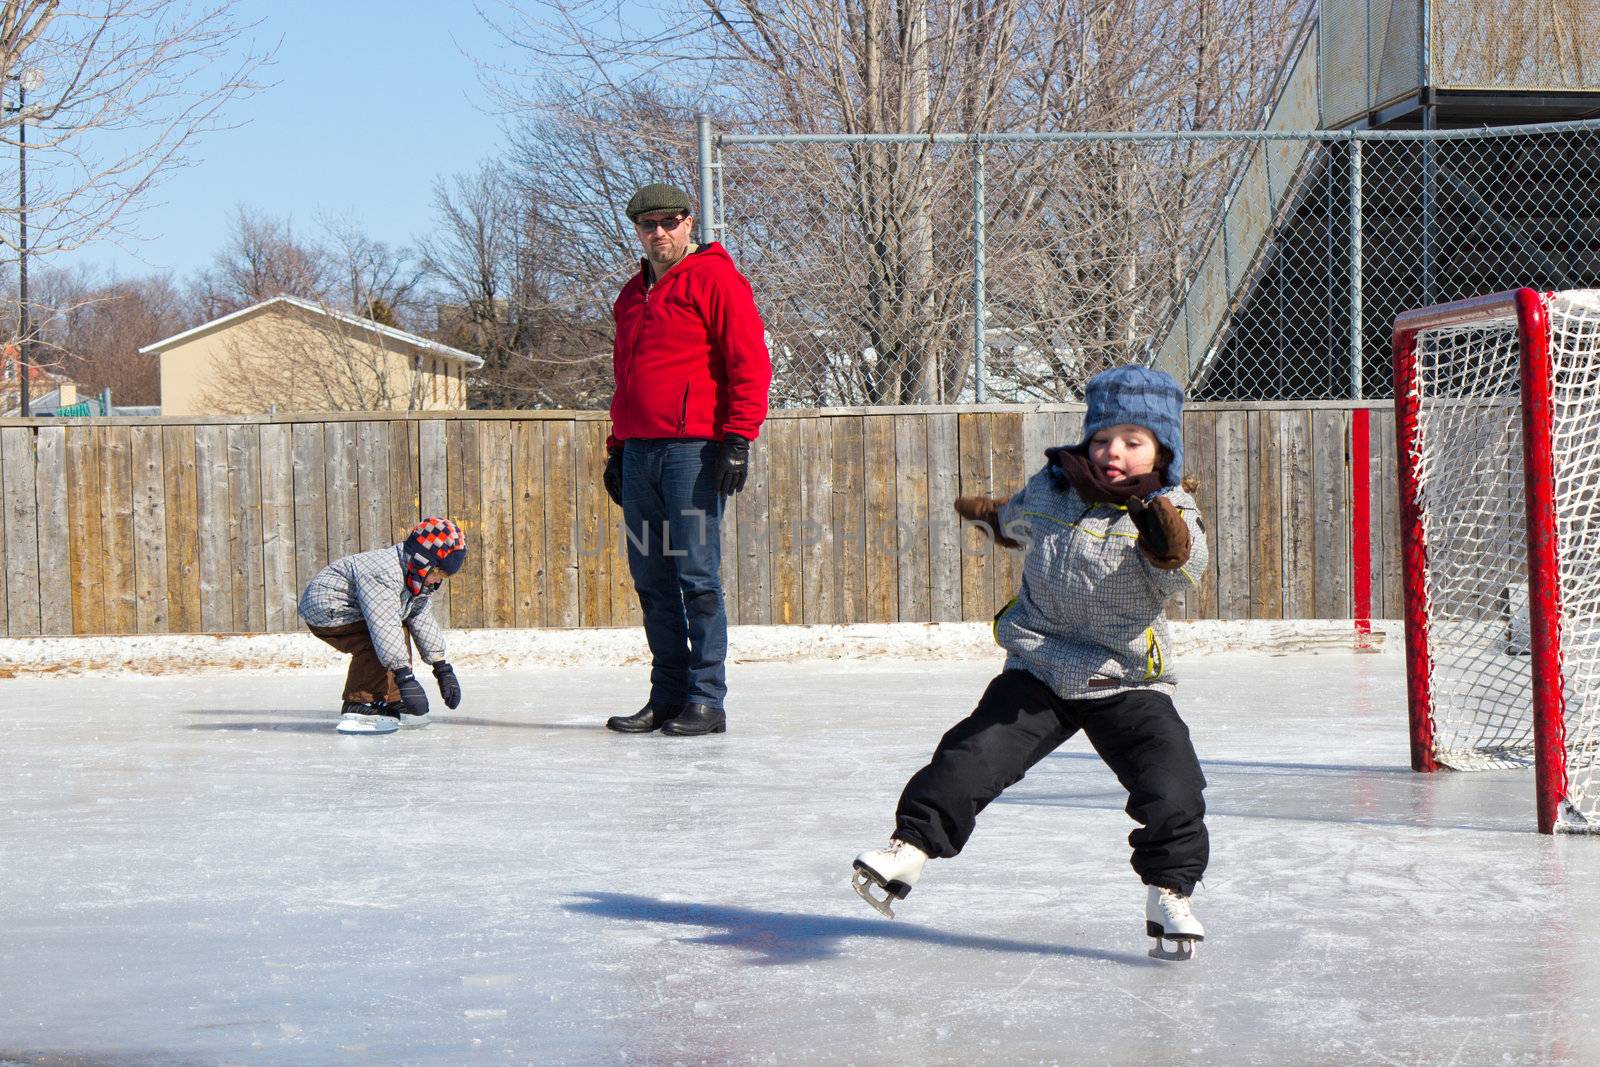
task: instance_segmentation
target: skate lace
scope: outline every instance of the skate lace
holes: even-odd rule
[[[1193,919],[1189,898],[1169,889],[1161,888],[1159,896],[1159,904],[1165,914],[1172,919]]]

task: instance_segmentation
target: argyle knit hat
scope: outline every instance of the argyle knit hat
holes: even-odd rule
[[[660,183],[654,183],[642,187],[632,196],[625,210],[627,217],[632,221],[636,221],[639,216],[648,212],[669,210],[680,211],[686,214],[693,214],[694,208],[688,194],[674,186]]]
[[[446,518],[428,517],[416,524],[409,532],[404,543],[406,579],[407,588],[413,596],[420,595],[425,579],[436,566],[446,575],[453,575],[461,568],[466,555],[466,543],[458,525]]]
[[[1182,477],[1182,419],[1183,389],[1170,374],[1140,365],[1128,365],[1101,372],[1088,381],[1085,394],[1087,407],[1083,436],[1079,449],[1085,448],[1095,433],[1102,429],[1123,424],[1139,425],[1151,431],[1159,443],[1171,452],[1172,458],[1162,473],[1165,485],[1177,487]]]

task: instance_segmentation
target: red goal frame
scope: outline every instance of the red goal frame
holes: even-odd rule
[[[1428,555],[1418,498],[1415,466],[1420,405],[1415,395],[1418,336],[1426,331],[1514,317],[1518,325],[1528,564],[1528,587],[1538,831],[1553,834],[1567,785],[1560,619],[1562,605],[1557,566],[1556,514],[1553,487],[1550,333],[1546,296],[1528,288],[1515,290],[1406,312],[1396,318],[1393,338],[1408,696],[1412,768],[1422,773],[1443,769],[1434,757],[1427,596],[1423,575]]]

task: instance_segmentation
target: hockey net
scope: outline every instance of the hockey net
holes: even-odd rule
[[[1600,831],[1600,290],[1539,294],[1523,290],[1409,313],[1395,322],[1395,357],[1413,767],[1419,770],[1537,767],[1540,830]]]

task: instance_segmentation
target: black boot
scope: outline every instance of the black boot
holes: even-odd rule
[[[663,734],[678,736],[692,736],[713,733],[723,733],[726,729],[726,717],[724,711],[698,703],[690,703],[684,707],[683,711],[662,726]]]
[[[651,703],[647,703],[637,712],[628,716],[613,716],[606,721],[606,728],[616,731],[627,733],[644,733],[654,731],[673,718],[676,713],[676,709],[662,709]]]

